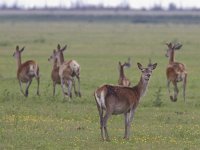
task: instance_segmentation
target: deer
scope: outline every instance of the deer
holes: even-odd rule
[[[55,92],[56,84],[60,84],[61,82],[60,83],[59,69],[58,62],[56,61],[58,61],[55,56],[56,55],[56,51],[54,48],[53,53],[48,59],[48,61],[51,61],[52,59],[53,63],[51,74],[51,78],[53,82],[53,96],[55,96]]]
[[[128,58],[128,62],[123,63],[123,65],[119,60],[119,66],[118,64],[119,71],[119,75],[118,84],[124,86],[130,86],[131,84],[130,80],[127,78],[126,77],[124,73],[124,68],[126,67],[130,67],[131,66],[130,59],[131,58]]]
[[[80,86],[80,66],[77,61],[74,60],[64,61],[63,51],[66,50],[67,46],[66,44],[62,49],[58,43],[57,50],[55,56],[58,61],[59,71],[59,73],[61,84],[63,94],[65,97],[66,93],[64,91],[64,85],[67,85],[68,89],[68,95],[71,99],[72,98],[72,94],[71,91],[73,85],[74,89],[75,95],[81,97]],[[78,91],[76,90],[75,83],[75,77],[77,78],[78,82]]]
[[[107,122],[111,115],[115,115],[124,114],[125,130],[124,135],[124,139],[129,139],[131,123],[133,119],[135,111],[139,103],[141,98],[145,95],[150,78],[152,74],[152,71],[156,68],[157,64],[157,63],[152,64],[148,64],[147,68],[143,67],[140,63],[136,63],[138,67],[141,72],[141,76],[139,81],[137,85],[130,87],[115,85],[105,84],[95,90],[94,95],[97,107],[99,114],[100,121],[101,137],[103,141],[105,140],[110,141],[107,129]]]
[[[32,79],[35,77],[37,81],[37,95],[40,95],[39,92],[40,77],[39,74],[39,67],[35,60],[29,60],[23,63],[21,61],[21,53],[24,51],[25,47],[22,47],[21,50],[17,44],[16,48],[15,53],[14,51],[13,57],[15,57],[17,61],[17,78],[20,86],[20,90],[25,97],[29,97],[28,96],[29,93],[28,90],[32,82]],[[25,93],[22,88],[22,83],[26,83],[26,88]]]
[[[174,43],[169,42],[171,43],[166,43],[166,44],[168,48],[166,53],[165,56],[169,58],[169,62],[166,69],[167,83],[168,92],[170,96],[171,101],[175,102],[177,101],[177,97],[179,92],[178,88],[177,83],[183,81],[183,97],[185,102],[185,94],[187,79],[187,73],[185,65],[183,63],[177,62],[175,60],[175,50],[177,50],[181,49],[182,45],[183,44],[178,43],[172,44]],[[170,85],[171,81],[174,87],[174,95],[173,97],[170,93]]]

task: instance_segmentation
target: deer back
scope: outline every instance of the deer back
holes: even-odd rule
[[[25,62],[21,64],[22,65],[18,68],[17,75],[18,79],[22,80],[23,81],[27,81],[34,77],[39,77],[39,67],[37,63],[33,60],[29,60]]]

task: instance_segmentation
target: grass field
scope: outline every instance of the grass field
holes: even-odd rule
[[[199,75],[200,69],[198,60],[200,55],[199,46],[200,24],[175,24],[171,23],[165,24],[147,24],[124,22],[94,22],[66,20],[61,22],[54,20],[45,21],[45,18],[41,21],[21,19],[13,21],[13,19],[4,17],[4,21],[0,22],[0,149],[17,149],[21,150],[34,149],[168,149],[179,150],[199,149],[200,145],[200,92]],[[151,78],[148,91],[141,101],[137,109],[133,123],[132,123],[130,140],[127,141],[123,139],[124,127],[123,115],[113,116],[108,122],[108,129],[111,140],[110,142],[102,142],[100,136],[99,119],[97,110],[93,95],[94,90],[99,86],[105,83],[116,84],[118,79],[118,61],[125,61],[130,56],[132,60],[132,64],[131,68],[126,70],[127,77],[130,78],[133,84],[137,83],[140,77],[140,73],[136,65],[137,61],[146,66],[149,58],[158,63],[158,65]],[[81,82],[82,98],[74,98],[73,100],[63,102],[61,89],[58,85],[56,91],[56,96],[52,98],[52,83],[50,78],[51,64],[47,60],[58,43],[62,45],[68,44],[68,48],[64,55],[66,60],[73,59],[77,60],[81,66]],[[177,40],[182,42],[183,48],[176,53],[176,59],[186,64],[189,76],[186,93],[186,104],[183,100],[181,83],[179,85],[180,92],[177,103],[170,102],[167,92],[166,83],[165,68],[168,62],[167,58],[164,56],[166,48],[165,42]],[[39,63],[41,76],[40,97],[36,96],[36,83],[34,80],[29,90],[29,97],[25,98],[20,92],[18,83],[16,77],[16,62],[12,55],[15,49],[16,45],[27,47],[22,55],[22,61],[33,59]],[[161,107],[154,107],[156,93],[161,86],[161,94],[160,98],[162,103]]]

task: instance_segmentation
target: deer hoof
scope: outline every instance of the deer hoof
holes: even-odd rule
[[[177,100],[177,98],[173,98],[173,96],[170,96],[170,98],[172,102],[176,102]]]
[[[28,97],[28,91],[25,92],[25,97]]]

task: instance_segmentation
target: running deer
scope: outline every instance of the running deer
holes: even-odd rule
[[[177,101],[178,92],[179,92],[177,84],[178,82],[183,81],[183,97],[185,102],[185,94],[187,78],[187,73],[185,67],[185,65],[181,63],[175,61],[175,56],[174,58],[175,52],[175,50],[179,50],[182,46],[181,44],[177,43],[174,44],[170,43],[166,43],[166,44],[168,47],[167,54],[166,52],[166,57],[169,57],[169,63],[166,69],[167,83],[168,90],[170,97],[171,100],[175,102],[176,101]],[[174,86],[174,96],[170,95],[170,85],[171,81]]]
[[[130,86],[131,83],[129,79],[127,79],[124,73],[124,68],[126,67],[130,67],[131,66],[130,59],[131,58],[128,58],[128,62],[123,63],[123,65],[120,61],[119,64],[119,77],[118,84],[124,86]]]
[[[53,50],[53,54],[48,58],[48,61],[52,61],[51,60],[53,61],[53,65],[51,74],[51,78],[53,82],[53,96],[55,96],[55,92],[56,84],[60,84],[60,83],[59,68],[56,57],[55,58],[56,52],[56,50]]]
[[[62,91],[64,96],[66,95],[64,91],[64,86],[65,84],[68,88],[68,95],[71,99],[72,95],[71,90],[73,85],[74,89],[75,95],[81,97],[80,86],[80,66],[75,60],[65,61],[64,60],[63,51],[66,50],[67,46],[67,45],[65,46],[61,49],[60,45],[58,43],[56,54],[55,53],[56,58],[58,61],[59,70],[59,74],[61,82]],[[78,91],[76,90],[75,81],[74,77],[76,77],[78,81]]]
[[[141,71],[141,75],[139,83],[136,86],[132,87],[118,86],[110,85],[106,84],[97,89],[94,93],[95,98],[97,106],[99,113],[100,120],[101,136],[103,140],[108,140],[109,142],[109,138],[107,128],[107,121],[111,115],[113,115],[124,114],[125,120],[125,129],[124,138],[127,139],[129,138],[131,123],[133,119],[134,115],[134,113],[137,107],[142,96],[144,96],[145,92],[146,92],[150,77],[152,73],[152,70],[156,69],[157,63],[153,64],[149,64],[147,68],[142,67],[141,63],[137,63],[138,67]],[[105,111],[105,116],[104,114]]]
[[[21,53],[24,51],[25,47],[24,47],[20,49],[19,50],[19,46],[16,46],[16,50],[13,55],[13,57],[15,57],[17,61],[17,78],[19,82],[21,92],[22,92],[25,97],[28,97],[28,90],[32,82],[32,79],[35,77],[37,81],[37,95],[39,95],[39,85],[40,81],[39,72],[39,67],[37,63],[33,60],[29,60],[23,63],[21,63]],[[22,83],[26,83],[26,87],[25,94],[22,88]]]

